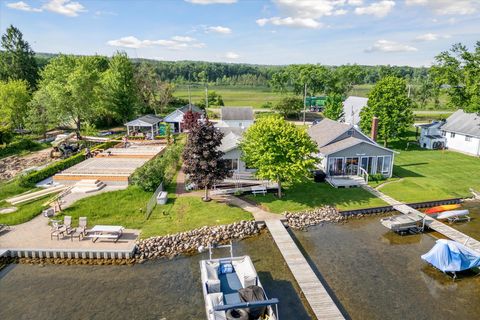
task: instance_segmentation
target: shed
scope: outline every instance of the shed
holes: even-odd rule
[[[149,136],[152,140],[158,134],[159,130],[159,124],[164,120],[156,115],[145,115],[126,123],[125,125],[127,128],[127,134],[129,137],[131,133],[135,133],[140,132]]]

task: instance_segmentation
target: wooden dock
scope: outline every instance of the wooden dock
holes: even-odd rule
[[[303,255],[298,248],[280,220],[267,219],[265,222],[273,238],[298,284],[306,299],[317,319],[344,319],[344,317],[331,297],[312,269]]]
[[[404,214],[409,213],[415,213],[424,218],[425,222],[425,225],[434,230],[454,241],[458,242],[466,246],[471,249],[476,251],[480,253],[480,242],[461,232],[431,217],[407,205],[396,200],[369,186],[361,186],[366,190],[390,204],[396,210]]]

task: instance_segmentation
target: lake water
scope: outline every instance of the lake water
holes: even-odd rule
[[[352,319],[478,319],[480,312],[480,276],[464,277],[456,281],[438,271],[421,260],[420,255],[429,251],[435,242],[435,233],[401,236],[391,233],[379,223],[380,216],[349,220],[346,224],[328,224],[311,228],[308,232],[294,232],[297,241],[322,279],[326,281],[343,308]],[[204,259],[206,254],[168,260],[163,260],[132,266],[50,266],[12,265],[0,272],[0,319],[206,319],[200,283],[199,260]],[[268,295],[280,299],[281,319],[311,319],[311,313],[299,297],[297,285],[269,234],[236,242],[234,253],[238,255],[247,254],[251,256]],[[478,202],[464,204],[471,210],[472,222],[452,225],[480,240],[480,206]]]

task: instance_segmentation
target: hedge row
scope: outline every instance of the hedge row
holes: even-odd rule
[[[32,140],[23,138],[17,141],[12,142],[4,147],[0,146],[0,158],[6,157],[12,155],[20,153],[22,151],[28,150],[29,151],[39,150],[43,148],[42,144]]]
[[[83,151],[68,158],[63,160],[57,161],[51,164],[40,170],[32,172],[20,177],[19,184],[23,187],[31,187],[36,183],[48,178],[49,177],[54,175],[59,172],[68,168],[85,160],[85,155]],[[92,151],[96,149],[105,149],[113,146],[118,142],[106,142],[91,148]]]

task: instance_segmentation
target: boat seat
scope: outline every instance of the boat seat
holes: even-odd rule
[[[232,273],[223,274],[219,275],[221,290],[223,294],[224,302],[227,305],[241,303],[240,297],[237,291],[242,288],[242,286],[237,274],[234,272]]]

